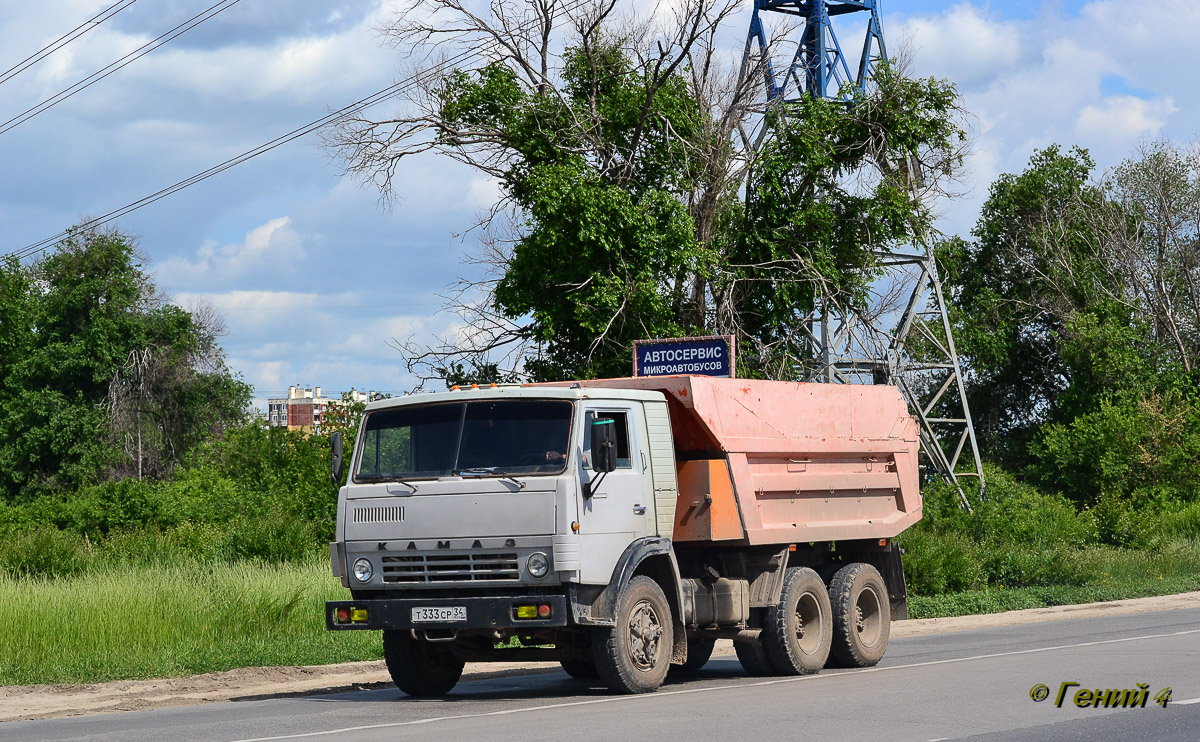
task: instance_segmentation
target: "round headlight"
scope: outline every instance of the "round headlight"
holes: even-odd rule
[[[371,578],[373,574],[373,569],[369,560],[364,558],[358,558],[353,565],[353,573],[356,579],[361,582],[368,582]]]
[[[541,578],[545,576],[549,569],[549,561],[546,555],[540,552],[535,552],[528,557],[526,566],[528,573],[535,578]]]

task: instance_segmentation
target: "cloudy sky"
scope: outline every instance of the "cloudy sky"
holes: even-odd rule
[[[314,136],[288,144],[120,219],[119,229],[135,235],[160,288],[185,307],[206,300],[222,311],[229,329],[224,341],[230,365],[254,386],[259,402],[296,384],[338,392],[352,387],[402,393],[413,385],[389,339],[428,338],[454,329],[437,294],[458,277],[478,277],[470,236],[459,236],[495,198],[495,185],[436,155],[414,158],[398,173],[398,201],[389,209],[380,206],[377,193],[344,178]],[[242,0],[205,23],[43,113],[0,134],[0,253],[11,252],[58,233],[83,219],[113,211],[388,86],[400,75],[401,63],[375,32],[399,7],[399,0]],[[1116,0],[1022,0],[983,2],[883,0],[885,37],[891,47],[908,46],[917,72],[955,81],[972,116],[972,152],[960,199],[940,205],[944,231],[966,233],[974,222],[988,185],[999,173],[1021,171],[1033,151],[1055,142],[1089,147],[1101,169],[1117,164],[1140,142],[1160,137],[1193,142],[1200,134],[1200,48],[1193,39],[1200,22],[1200,3],[1178,0],[1133,4]],[[137,0],[108,21],[24,72],[0,83],[0,121],[15,117],[212,5],[217,0]],[[8,69],[116,0],[0,0],[0,71]],[[736,20],[735,37],[749,20],[748,11]]]

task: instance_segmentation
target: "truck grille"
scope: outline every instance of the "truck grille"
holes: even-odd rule
[[[411,584],[428,583],[515,581],[519,579],[517,553],[478,553],[436,554],[426,553],[400,556],[386,556],[382,558],[383,578],[384,583],[407,583]]]

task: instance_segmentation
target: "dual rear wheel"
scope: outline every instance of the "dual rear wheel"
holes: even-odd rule
[[[779,603],[767,609],[762,617],[759,644],[736,642],[735,649],[739,660],[748,673],[755,676],[813,674],[826,666],[847,667],[867,667],[878,663],[885,652],[890,631],[890,605],[883,579],[872,565],[854,562],[838,570],[833,576],[828,587],[816,572],[806,567],[791,568],[786,573]]]

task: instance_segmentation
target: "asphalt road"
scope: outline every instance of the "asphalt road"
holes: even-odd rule
[[[1200,741],[1200,608],[1060,621],[893,640],[881,666],[865,670],[828,671],[802,678],[751,679],[745,676],[734,658],[716,658],[694,679],[669,681],[657,694],[618,697],[557,672],[463,682],[447,700],[411,700],[395,689],[259,700],[73,718],[0,724],[0,738],[6,742],[45,740],[214,742],[355,740],[502,740],[506,741],[648,739],[664,742],[824,739],[900,742],[942,740],[1173,740]],[[1133,689],[1146,683],[1151,697],[1144,708],[1077,708],[1072,701],[1078,689]],[[1030,689],[1039,683],[1048,686],[1050,697],[1039,703],[1030,698]],[[1162,709],[1152,697],[1169,685],[1173,699]],[[1054,703],[1063,682],[1079,682],[1066,693],[1061,708]]]

